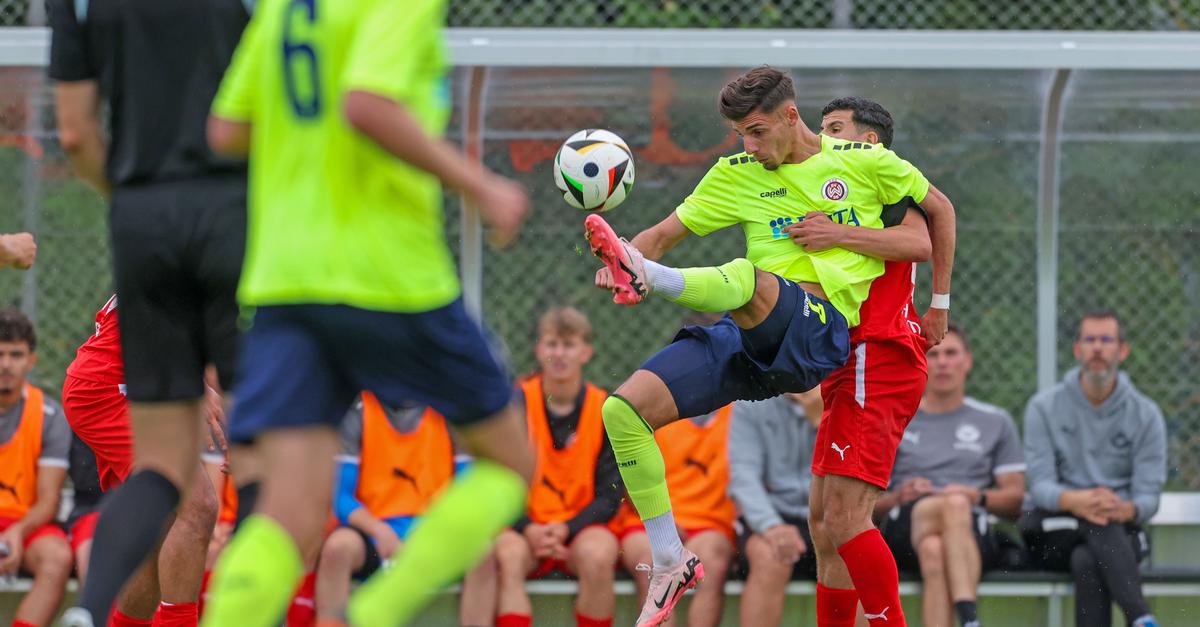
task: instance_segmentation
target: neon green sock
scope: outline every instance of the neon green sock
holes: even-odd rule
[[[743,257],[719,266],[709,267],[683,268],[679,270],[684,279],[684,286],[681,294],[677,297],[668,299],[694,310],[704,312],[722,312],[737,309],[751,300],[755,290],[755,269],[752,263]]]
[[[664,514],[671,510],[671,505],[666,480],[664,461],[650,426],[625,399],[614,395],[607,398],[602,408],[603,421],[618,464],[619,470],[631,500],[643,520]]]
[[[210,583],[210,601],[206,604],[202,627],[219,627],[235,625],[250,627],[269,627],[280,624],[303,572],[301,555],[290,535],[275,520],[263,515],[254,515],[247,518],[219,560]]]
[[[526,482],[514,471],[497,463],[480,460],[453,482],[449,488],[420,519],[393,566],[369,579],[351,598],[348,609],[350,624],[356,627],[382,627],[403,625],[413,619],[435,593],[452,582],[483,558],[497,533],[515,520],[523,510],[528,489]]]

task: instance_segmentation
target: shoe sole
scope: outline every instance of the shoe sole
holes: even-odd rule
[[[672,599],[658,612],[650,617],[649,622],[639,624],[635,627],[656,627],[666,621],[670,616],[674,608],[687,590],[692,589],[699,585],[703,581],[705,574],[703,564],[697,564],[696,575],[690,583],[684,588],[676,593]]]
[[[623,259],[625,255],[622,245],[615,232],[601,216],[592,213],[585,220],[585,235],[593,254],[603,262],[613,276],[616,291],[613,299],[615,303],[630,306],[640,303],[642,298],[631,284],[634,277],[626,268]]]

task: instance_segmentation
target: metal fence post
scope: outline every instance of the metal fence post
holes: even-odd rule
[[[461,219],[460,268],[464,303],[469,313],[477,319],[482,320],[483,231],[478,208],[468,203],[465,195],[460,195]],[[480,163],[483,157],[485,101],[484,96],[488,72],[487,67],[473,66],[465,71],[463,90],[465,97],[465,105],[461,119],[463,148],[469,159]]]
[[[1037,378],[1039,390],[1052,386],[1057,378],[1057,307],[1058,237],[1060,141],[1063,119],[1063,101],[1071,70],[1059,69],[1053,73],[1043,109],[1042,135],[1039,165],[1037,261]]]

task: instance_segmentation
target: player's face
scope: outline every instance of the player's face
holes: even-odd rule
[[[928,375],[927,390],[942,395],[962,393],[965,388],[965,382],[972,366],[972,358],[960,337],[955,333],[947,333],[941,343],[927,352]]]
[[[836,110],[823,117],[820,130],[821,133],[830,137],[851,141],[856,141],[873,143],[880,143],[876,132],[864,126],[860,126],[853,121],[853,110]]]
[[[32,370],[36,362],[35,354],[30,350],[28,343],[21,341],[10,342],[0,341],[0,397],[11,396],[20,393],[28,375]]]
[[[1128,355],[1129,346],[1119,339],[1119,326],[1117,320],[1110,318],[1091,318],[1081,321],[1080,334],[1074,345],[1075,356],[1085,375],[1098,383],[1106,383],[1114,378],[1120,365]]]
[[[796,107],[790,103],[780,106],[775,112],[767,113],[756,110],[751,112],[743,119],[731,122],[731,126],[742,138],[745,151],[753,156],[766,170],[776,170],[793,152],[795,137],[793,130],[794,124],[798,122],[798,113],[792,115]]]
[[[593,354],[593,347],[577,334],[544,333],[539,339],[535,348],[535,355],[541,367],[544,376],[553,379],[567,379],[581,376],[583,367],[591,358]]]

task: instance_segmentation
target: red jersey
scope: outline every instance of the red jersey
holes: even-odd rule
[[[852,346],[866,341],[878,342],[907,338],[921,333],[920,320],[916,313],[913,298],[915,287],[915,265],[911,262],[885,261],[885,273],[873,281],[867,298],[860,307],[860,324],[850,330],[850,339]]]
[[[67,375],[80,379],[97,383],[117,385],[124,384],[124,370],[117,316],[117,298],[114,294],[95,316],[95,331],[78,350],[75,358],[67,369]]]

